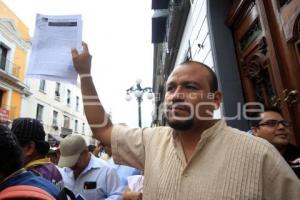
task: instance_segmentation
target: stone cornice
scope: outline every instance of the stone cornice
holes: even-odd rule
[[[23,82],[14,76],[9,74],[4,71],[0,69],[0,76],[1,82],[5,83],[9,86],[20,92],[22,92],[26,87],[27,89],[27,87],[24,82]]]
[[[4,18],[0,18],[0,30],[3,34],[5,38],[17,44],[22,50],[27,51],[31,48],[31,43],[30,41],[26,41],[22,39],[18,30],[15,25],[15,23],[12,19]]]

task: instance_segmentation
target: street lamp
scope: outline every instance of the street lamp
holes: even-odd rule
[[[130,101],[132,98],[130,94],[133,93],[136,98],[136,99],[138,103],[138,120],[139,127],[142,127],[141,110],[141,101],[142,103],[144,93],[148,92],[147,93],[147,97],[148,99],[152,99],[153,97],[152,89],[153,88],[149,87],[142,88],[141,85],[142,80],[141,79],[137,79],[136,81],[136,85],[135,87],[133,86],[126,90],[126,95],[125,97],[126,101]]]

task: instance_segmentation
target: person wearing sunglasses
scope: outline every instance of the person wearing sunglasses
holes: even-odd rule
[[[294,145],[290,143],[291,138],[290,133],[290,129],[291,123],[283,118],[280,110],[276,108],[269,108],[264,110],[264,112],[259,113],[254,117],[258,119],[252,121],[252,132],[254,136],[260,137],[266,140],[275,146],[275,147],[281,154],[294,171],[300,179],[300,149]]]

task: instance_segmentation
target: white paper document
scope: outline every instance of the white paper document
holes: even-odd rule
[[[32,40],[32,47],[27,74],[26,74],[28,78],[37,78],[69,83],[76,84],[77,80],[77,73],[73,66],[71,52],[71,48],[76,48],[80,52],[82,45],[82,24],[81,15],[45,15],[37,14],[34,36]]]

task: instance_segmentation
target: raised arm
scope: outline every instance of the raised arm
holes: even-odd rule
[[[111,142],[111,138],[112,124],[100,101],[92,79],[91,72],[91,61],[92,57],[89,52],[87,44],[83,42],[83,52],[79,54],[76,49],[72,49],[72,57],[74,66],[79,75],[81,82],[81,87],[84,109],[85,113],[88,121],[93,133],[93,137],[100,141],[105,145],[109,145],[110,147]]]

